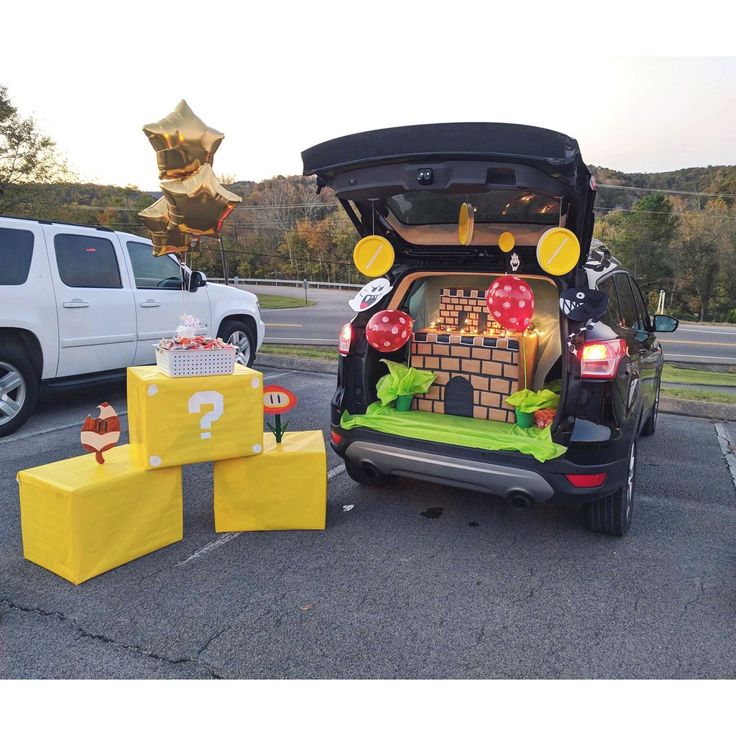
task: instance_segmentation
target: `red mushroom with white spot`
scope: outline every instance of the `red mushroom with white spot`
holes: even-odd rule
[[[410,339],[412,334],[413,320],[408,314],[399,310],[382,310],[372,316],[366,326],[366,338],[370,346],[381,352],[387,353],[396,351],[405,345]]]
[[[521,278],[511,275],[505,275],[493,281],[486,292],[486,302],[489,311],[496,321],[503,327],[510,330],[521,332],[525,330],[531,322],[534,310],[534,295],[532,290]]]

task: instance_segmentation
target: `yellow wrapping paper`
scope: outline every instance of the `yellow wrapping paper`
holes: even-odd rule
[[[257,456],[218,461],[214,465],[214,506],[215,528],[216,532],[316,529],[325,529],[327,486],[327,464],[324,440],[321,431],[287,432],[278,445],[271,433],[263,434],[264,453]]]
[[[257,454],[262,451],[263,409],[263,382],[261,373],[236,364],[235,374],[170,378],[154,366],[128,368],[127,387],[130,441],[134,461],[146,470]]]
[[[97,464],[93,453],[18,472],[23,548],[25,558],[76,584],[80,583],[183,538],[183,514],[181,468],[176,466],[151,474],[131,464],[129,445],[121,445],[106,451],[104,465]]]

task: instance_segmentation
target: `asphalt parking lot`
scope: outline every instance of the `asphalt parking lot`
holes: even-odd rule
[[[325,532],[278,532],[216,535],[213,530],[211,465],[185,468],[185,540],[76,587],[22,558],[16,471],[79,454],[79,424],[88,411],[105,398],[122,411],[126,398],[123,384],[63,393],[46,399],[35,417],[16,436],[0,440],[0,678],[685,678],[736,676],[736,490],[715,430],[736,430],[704,420],[661,414],[656,436],[641,441],[637,500],[631,534],[620,540],[583,531],[575,509],[547,505],[520,512],[499,499],[450,488],[404,481],[392,488],[373,490],[355,485],[343,471],[339,458],[330,453],[328,526]],[[266,369],[265,375],[292,389],[301,399],[292,419],[294,429],[327,428],[327,408],[334,384],[334,375]]]

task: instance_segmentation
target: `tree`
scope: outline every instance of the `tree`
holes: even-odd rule
[[[17,196],[19,186],[24,184],[57,181],[69,178],[69,169],[60,156],[53,140],[40,131],[35,120],[31,117],[22,117],[9,98],[6,86],[0,86],[0,196],[0,212],[4,211]]]
[[[671,201],[663,193],[651,193],[639,199],[631,210],[611,213],[608,224],[613,226],[614,237],[612,250],[615,254],[642,284],[644,288],[664,288],[672,274],[671,266],[668,255],[668,250],[677,229],[677,218],[674,213]]]
[[[727,206],[723,200],[716,199],[708,202],[702,211],[691,211],[683,212],[680,221],[678,242],[674,248],[676,269],[686,295],[688,291],[692,291],[696,298],[700,322],[710,317],[710,306],[723,264],[729,261],[733,253],[733,235],[731,221]]]

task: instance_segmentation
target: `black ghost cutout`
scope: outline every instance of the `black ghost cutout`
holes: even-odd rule
[[[559,301],[561,312],[571,320],[581,322],[594,321],[599,319],[605,312],[608,306],[608,294],[593,289],[577,288],[570,288],[561,292]]]

